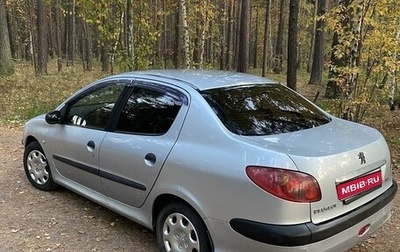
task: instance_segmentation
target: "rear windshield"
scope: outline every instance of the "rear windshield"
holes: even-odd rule
[[[224,125],[233,133],[241,135],[256,136],[277,134],[298,131],[315,127],[328,123],[331,119],[323,113],[308,101],[289,89],[279,84],[267,84],[263,85],[252,85],[236,87],[220,88],[202,91],[201,94],[205,98]]]

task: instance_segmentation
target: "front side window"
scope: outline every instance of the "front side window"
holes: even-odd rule
[[[141,134],[153,134],[160,135],[166,133],[171,126],[181,107],[182,103],[181,98],[172,92],[169,92],[165,90],[152,89],[141,87],[136,87],[131,95],[122,111],[116,130],[126,132]]]
[[[124,84],[115,84],[103,87],[84,95],[84,96],[75,101],[70,105],[66,118],[66,122],[69,124],[92,128],[103,129],[105,128],[108,121],[110,115],[119,97],[124,89]]]
[[[226,127],[235,134],[244,135],[254,135],[259,136],[292,132],[319,126],[330,122],[330,118],[301,96],[285,87],[279,84],[268,84],[264,85],[252,85],[236,87],[220,88],[202,91],[203,96]]]

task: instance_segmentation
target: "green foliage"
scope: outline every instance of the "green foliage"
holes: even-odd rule
[[[335,114],[344,118],[356,121],[361,121],[369,108],[373,105],[381,106],[382,102],[382,95],[387,97],[389,86],[385,80],[394,77],[399,67],[400,60],[397,56],[398,46],[398,38],[396,35],[400,29],[400,3],[396,0],[366,1],[364,0],[353,0],[349,5],[345,5],[343,0],[326,15],[328,29],[335,33],[338,39],[337,44],[331,49],[336,57],[336,62],[330,62],[331,81],[335,83],[339,89],[339,96],[337,97]]]
[[[399,69],[398,53],[398,34],[400,32],[400,2],[396,0],[367,1],[367,0],[340,0],[331,2],[333,5],[323,18],[327,21],[326,59],[332,50],[338,61],[330,63],[330,80],[338,84],[340,95],[333,100],[325,101],[320,99],[323,95],[320,87],[312,87],[305,97],[313,100],[317,93],[320,93],[318,102],[336,115],[360,122],[371,106],[385,106],[392,87],[390,86]],[[179,39],[176,33],[180,24],[178,20],[179,1],[165,0],[165,1],[133,1],[133,38],[127,38],[127,0],[75,0],[77,47],[83,46],[86,42],[80,42],[79,39],[83,39],[81,28],[82,20],[90,23],[93,30],[93,49],[97,50],[97,56],[101,46],[107,47],[110,57],[114,59],[115,72],[155,67],[155,68],[174,67],[175,57],[182,57],[184,50],[175,48]],[[200,68],[219,68],[219,61],[224,58],[225,67],[233,69],[235,57],[235,41],[239,26],[235,12],[238,11],[240,1],[186,0],[188,29],[189,30],[191,66]],[[33,15],[30,21],[29,15],[35,3],[31,1],[5,0],[10,11],[10,27],[14,28],[16,59],[32,59],[29,50],[30,36],[34,23],[30,23],[36,17]],[[314,1],[300,1],[299,27],[299,66],[298,83],[307,83],[308,73],[302,72],[308,63],[311,48],[311,32],[314,24]],[[250,50],[258,50],[257,65],[260,66],[262,58],[266,0],[252,0],[251,38]],[[271,11],[271,36],[268,37],[267,55],[269,64],[274,56],[273,44],[276,42],[280,1],[272,1]],[[20,106],[18,113],[25,118],[48,109],[55,104],[47,101]],[[66,16],[68,8],[66,1],[44,1],[53,3],[53,7],[61,7]],[[46,98],[46,94],[43,94],[47,87],[52,87],[46,83],[55,76],[50,76],[42,80],[47,86],[42,90],[31,89]],[[5,89],[5,92],[17,92],[18,88],[7,84],[11,90],[5,88],[7,81],[0,82],[0,87]],[[329,41],[334,33],[338,35],[338,43],[331,50]],[[132,41],[134,56],[128,55],[128,41]],[[232,23],[232,40],[228,39],[228,28]],[[275,77],[286,83],[286,73]],[[287,26],[288,9],[284,10],[285,27]],[[285,31],[283,46],[285,48],[287,43],[287,35]],[[54,23],[54,16],[48,16],[52,25]],[[65,20],[61,21],[61,28],[65,28]],[[256,68],[251,71],[261,75]],[[258,20],[258,30],[256,31],[256,20]],[[61,6],[55,6],[55,2],[59,2]],[[259,43],[255,47],[255,38]],[[61,77],[68,73],[59,74]],[[232,42],[228,48],[228,41]],[[6,114],[0,110],[1,115]],[[256,19],[257,12],[260,16]],[[252,52],[251,57],[255,58]]]
[[[99,1],[95,0],[77,0],[77,4],[80,9],[80,14],[83,19],[92,24],[94,24],[99,33],[100,45],[111,45],[111,52],[114,56],[118,66],[121,70],[125,71],[133,69],[146,69],[151,65],[156,43],[159,37],[159,32],[157,29],[157,23],[153,21],[159,19],[160,13],[154,14],[148,3],[143,2],[133,5],[133,22],[134,32],[133,36],[134,52],[134,63],[128,56],[127,47],[127,43],[125,31],[126,25],[125,15],[127,0],[117,0],[111,1],[103,0]],[[155,16],[154,20],[150,19]]]
[[[143,4],[140,6],[135,6],[134,11],[136,13],[140,13],[140,15],[134,15],[134,27],[136,28],[134,34],[135,54],[135,60],[133,69],[147,69],[152,63],[152,59],[154,56],[155,51],[154,48],[156,47],[159,36],[159,31],[158,31],[155,23],[150,20],[151,14],[151,9],[147,4]],[[158,18],[158,15],[155,17]]]

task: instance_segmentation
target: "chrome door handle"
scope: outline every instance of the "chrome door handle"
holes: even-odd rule
[[[151,153],[147,153],[149,154],[146,154],[145,159],[145,163],[150,166],[153,166],[156,162],[156,158],[155,154]]]
[[[92,152],[93,151],[95,150],[95,145],[94,141],[90,140],[87,144],[87,149]]]

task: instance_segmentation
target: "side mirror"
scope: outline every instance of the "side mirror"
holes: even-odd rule
[[[59,111],[53,111],[48,113],[47,113],[45,117],[46,122],[49,124],[56,124],[61,123],[62,115],[61,117],[61,112]]]

